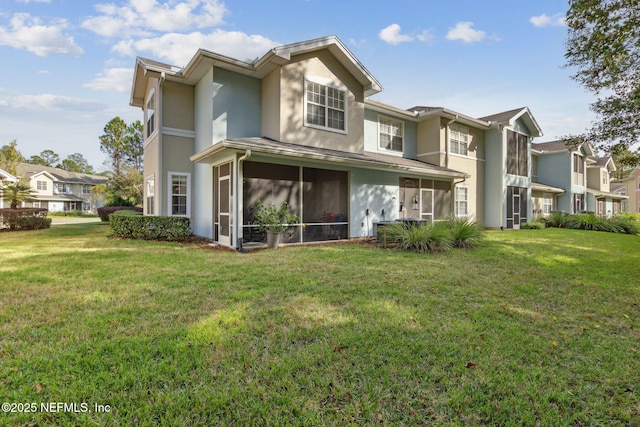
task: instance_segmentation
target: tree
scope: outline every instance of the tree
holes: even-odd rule
[[[95,172],[93,168],[84,157],[81,153],[75,153],[68,156],[56,167],[72,172],[91,174],[94,174]]]
[[[584,137],[610,152],[612,146],[620,144],[630,148],[640,140],[640,8],[637,0],[570,0],[566,20],[568,27],[568,35],[566,54],[567,66],[579,69],[572,77],[599,98],[590,107],[599,117]]]
[[[139,205],[142,201],[142,182],[143,148],[142,123],[138,121],[128,125],[119,117],[115,117],[104,127],[104,133],[100,138],[100,149],[109,156],[113,174],[107,185],[108,205],[126,204]]]
[[[40,165],[51,167],[56,167],[56,165],[61,160],[58,154],[51,150],[48,149],[43,151],[38,155],[34,155],[29,158],[27,162],[31,164]]]
[[[1,188],[1,195],[9,201],[11,209],[17,209],[20,204],[25,201],[31,201],[32,199],[33,191],[30,186],[28,182],[24,180],[17,180],[19,181],[4,184]]]
[[[17,177],[17,168],[18,164],[25,161],[25,160],[21,153],[16,148],[17,144],[16,140],[14,140],[7,145],[0,147],[0,168],[13,175]]]

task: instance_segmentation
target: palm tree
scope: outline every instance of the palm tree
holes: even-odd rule
[[[32,193],[33,195],[33,191],[28,183],[23,180],[20,180],[15,182],[6,184],[0,189],[0,194],[9,201],[11,209],[17,209],[19,205],[23,202],[29,201],[33,200]]]

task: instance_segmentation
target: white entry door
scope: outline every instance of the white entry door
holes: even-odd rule
[[[225,245],[231,246],[231,238],[233,231],[233,197],[232,163],[228,163],[219,166],[217,176],[217,192],[216,196],[217,200],[216,224],[218,227],[218,242]]]

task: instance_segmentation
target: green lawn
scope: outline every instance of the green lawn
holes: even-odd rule
[[[14,404],[9,409],[37,408],[37,413],[0,412],[0,425],[201,425],[205,426],[436,425],[640,425],[640,236],[558,229],[490,232],[483,247],[423,255],[354,244],[298,247],[242,254],[173,243],[107,239],[108,224],[78,224],[31,232],[0,233],[0,401]]]

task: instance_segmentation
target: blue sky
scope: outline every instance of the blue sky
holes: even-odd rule
[[[562,20],[568,3],[555,0],[529,2],[461,0],[447,3],[428,0],[365,1],[307,0],[273,0],[269,1],[215,0],[2,0],[0,10],[0,146],[17,139],[19,150],[27,157],[51,148],[63,157],[80,151],[98,171],[106,158],[100,151],[98,139],[106,123],[117,115],[129,122],[143,118],[141,110],[129,106],[132,75],[136,55],[183,67],[199,47],[241,59],[255,59],[274,46],[336,34],[377,79],[385,90],[371,99],[405,109],[418,105],[445,107],[476,118],[528,105],[545,134],[538,142],[553,140],[560,136],[583,131],[594,118],[587,105],[594,99],[570,79],[571,69],[563,69],[566,28]]]

